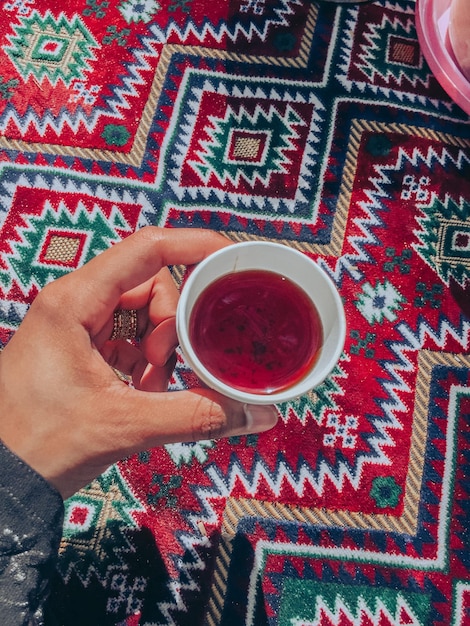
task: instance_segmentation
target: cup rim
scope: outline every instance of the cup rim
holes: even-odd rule
[[[301,252],[287,245],[276,242],[255,240],[237,243],[220,249],[208,256],[192,269],[182,288],[176,314],[176,325],[179,342],[186,362],[203,383],[227,397],[250,404],[275,404],[290,401],[303,395],[321,384],[337,364],[344,346],[346,331],[346,321],[343,303],[336,286],[324,269],[315,261]],[[328,288],[330,296],[333,300],[337,316],[337,336],[335,348],[332,352],[327,362],[320,370],[317,365],[321,359],[321,354],[312,367],[301,379],[294,384],[282,390],[267,394],[261,394],[248,392],[237,389],[228,385],[209,372],[197,355],[190,342],[187,321],[191,312],[187,310],[192,289],[195,283],[208,266],[218,262],[222,256],[232,256],[235,248],[249,248],[257,247],[262,248],[282,249],[283,254],[295,255],[302,257],[302,262],[319,276]],[[217,276],[211,279],[204,288],[219,278],[234,271],[242,271],[248,269],[258,269],[272,271],[278,274],[287,276],[278,270],[255,264],[251,267],[243,267],[220,271]],[[317,308],[318,306],[306,291],[299,280],[286,276],[304,290]],[[201,291],[194,298],[194,303],[197,298]]]

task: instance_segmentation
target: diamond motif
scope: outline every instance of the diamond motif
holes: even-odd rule
[[[111,191],[102,186],[98,188],[76,187],[71,183],[64,189],[62,181],[54,177],[48,181],[43,177],[34,177],[30,182],[23,176],[19,185],[15,173],[9,180],[8,186],[10,193],[3,196],[4,206],[8,206],[8,216],[0,230],[0,293],[2,297],[13,289],[17,298],[24,298],[28,303],[37,291],[51,281],[78,267],[119,240],[136,227],[136,221],[145,198],[138,194],[134,198],[127,193],[125,202],[113,191],[111,200],[109,196]],[[34,188],[34,202],[26,201]]]
[[[292,106],[288,105],[282,112],[271,103],[267,109],[263,106],[258,106],[251,112],[241,104],[235,108],[227,102],[223,117],[210,116],[210,126],[204,128],[207,139],[200,142],[201,149],[195,151],[199,160],[193,159],[189,163],[207,184],[213,177],[222,183],[229,182],[238,187],[244,179],[252,188],[260,181],[267,188],[275,174],[283,174],[293,169],[291,155],[295,154],[295,142],[299,137],[297,127],[305,126],[305,122]],[[260,152],[264,158],[260,159]]]
[[[404,14],[387,14],[387,11],[377,10],[375,5],[367,8],[368,15],[363,17],[366,21],[358,25],[355,38],[344,42],[348,49],[346,53],[350,60],[345,77],[345,84],[355,84],[364,89],[366,85],[374,85],[374,89],[393,87],[395,93],[404,92],[412,99],[424,94],[429,94],[431,88],[435,88],[434,78],[430,75],[429,68],[425,62],[421,51],[414,23]]]
[[[77,493],[74,499],[68,501],[65,506],[64,519],[64,535],[69,538],[77,533],[89,531],[96,523],[103,506],[102,502],[92,502],[90,498],[86,498]]]
[[[14,252],[2,256],[10,271],[0,271],[0,282],[6,285],[10,283],[12,275],[16,275],[19,282],[26,290],[34,284],[41,288],[51,281],[68,272],[81,258],[80,249],[86,248],[83,258],[84,262],[88,261],[97,253],[105,250],[111,242],[120,241],[114,229],[105,219],[97,206],[90,212],[83,206],[79,206],[75,215],[71,215],[70,210],[63,203],[57,211],[47,202],[41,216],[29,216],[26,221],[27,225],[19,230],[22,239],[13,245]],[[48,229],[49,224],[70,229],[71,235],[60,235],[51,241],[52,234]],[[78,246],[72,259],[71,254],[75,247],[78,239]],[[63,240],[72,237],[72,241],[67,242]],[[89,235],[82,235],[83,230]],[[75,234],[78,229],[79,234]]]
[[[53,86],[60,80],[68,86],[76,79],[84,79],[86,72],[90,70],[89,61],[94,60],[92,49],[100,46],[84,25],[80,17],[76,14],[70,21],[63,13],[56,19],[49,13],[42,17],[35,9],[30,16],[21,18],[21,23],[17,25],[15,35],[10,37],[12,45],[4,48],[10,60],[25,81],[31,76],[40,81],[46,77]]]
[[[382,75],[388,82],[392,76],[396,80],[401,80],[403,75],[403,64],[408,68],[415,67],[416,79],[421,79],[425,80],[425,72],[423,66],[422,57],[419,51],[419,44],[415,32],[407,32],[407,27],[398,22],[392,24],[387,21],[376,28],[388,29],[389,37],[382,36],[380,39],[381,48],[378,44],[374,50],[370,50],[367,56],[367,63],[361,64],[361,69],[372,78],[375,74]]]
[[[470,257],[470,228],[467,222],[456,220],[443,220],[439,229],[439,243],[438,245],[439,257],[442,262],[444,260],[453,263],[463,262]]]
[[[48,59],[57,62],[61,61],[67,49],[67,39],[53,37],[46,35],[41,35],[37,43],[36,47],[32,53],[31,57],[38,60],[41,59]]]
[[[470,232],[464,232],[457,230],[454,234],[452,245],[453,249],[458,250],[462,252],[468,252],[470,249]]]
[[[416,248],[419,253],[435,270],[447,285],[451,279],[462,285],[470,276],[469,266],[470,254],[470,226],[468,221],[470,214],[470,204],[464,201],[459,204],[449,199],[444,203],[435,197],[430,205],[423,206],[423,217],[418,218],[422,230],[418,234],[420,243]]]

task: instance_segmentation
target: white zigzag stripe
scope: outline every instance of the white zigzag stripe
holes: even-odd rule
[[[357,267],[358,263],[364,262],[369,264],[374,262],[365,246],[380,245],[379,239],[373,234],[372,228],[383,225],[378,213],[383,209],[382,198],[388,197],[385,186],[392,182],[387,172],[393,172],[400,171],[407,162],[416,167],[423,163],[430,168],[435,161],[444,167],[452,163],[459,171],[470,162],[470,157],[462,150],[458,150],[455,157],[444,147],[439,153],[430,145],[425,155],[415,148],[410,155],[403,149],[399,148],[396,161],[392,165],[376,166],[377,176],[369,179],[371,189],[364,190],[370,201],[360,203],[360,208],[366,213],[366,217],[355,217],[354,222],[364,234],[364,236],[348,236],[348,242],[356,253],[347,253],[339,258],[334,269],[330,268],[323,259],[317,260],[337,283],[340,283],[343,272],[347,272],[356,281],[363,279],[363,272]]]
[[[421,320],[415,334],[406,323],[399,324],[397,328],[409,344],[405,349],[414,351],[422,349],[425,343],[428,338],[432,340],[437,348],[443,349],[450,338],[454,339],[462,348],[465,351],[470,348],[470,321],[462,316],[460,327],[455,327],[446,319],[441,320],[437,330],[433,330],[425,320]],[[392,344],[392,351],[396,347]]]
[[[464,350],[468,350],[470,346],[470,322],[462,317],[460,328],[454,327],[448,320],[442,319],[436,332],[429,326],[425,320],[420,321],[415,334],[406,323],[400,323],[397,328],[404,338],[405,343],[394,342],[390,347],[391,351],[397,356],[398,362],[386,362],[384,367],[391,377],[392,381],[384,381],[383,385],[390,397],[390,401],[381,403],[381,407],[390,421],[396,422],[395,416],[396,412],[406,412],[407,408],[402,399],[403,394],[411,392],[409,385],[405,382],[399,372],[412,372],[416,364],[407,355],[413,356],[422,349],[428,339],[432,340],[438,349],[444,348],[450,338],[454,339]]]
[[[149,37],[144,37],[141,41],[145,47],[143,50],[133,49],[136,61],[127,65],[128,75],[122,77],[123,86],[115,89],[113,97],[106,100],[108,108],[100,107],[93,107],[91,114],[87,114],[81,106],[73,113],[63,109],[57,117],[47,110],[41,118],[30,106],[24,115],[20,116],[11,104],[7,106],[4,113],[0,117],[0,130],[5,131],[10,123],[16,126],[23,135],[28,132],[29,127],[33,128],[42,138],[50,129],[58,135],[62,134],[67,127],[75,133],[82,132],[84,128],[91,133],[100,118],[105,115],[111,119],[122,120],[121,110],[129,110],[134,106],[129,99],[138,97],[139,93],[136,87],[144,86],[147,82],[142,73],[153,69],[153,65],[147,60],[158,58],[159,54],[152,46],[157,42]]]
[[[274,497],[279,497],[284,484],[289,484],[300,497],[307,483],[321,494],[328,478],[339,491],[347,479],[354,486],[358,485],[362,467],[371,460],[365,458],[360,460],[357,472],[353,475],[349,469],[344,466],[335,474],[324,462],[318,472],[318,479],[315,480],[308,468],[304,465],[295,473],[283,460],[279,463],[275,475],[264,466],[261,461],[256,461],[253,469],[249,474],[238,461],[233,462],[227,476],[223,476],[213,464],[208,468],[207,473],[212,482],[212,487],[199,488],[196,493],[204,514],[191,517],[195,529],[198,520],[202,520],[210,525],[217,524],[217,513],[211,504],[211,500],[224,499],[228,498],[237,482],[243,486],[249,496],[255,496],[261,481],[269,485]],[[417,333],[413,333],[405,323],[399,324],[398,329],[404,337],[405,343],[395,342],[390,348],[397,357],[397,362],[387,362],[384,367],[393,380],[384,382],[384,387],[389,395],[390,400],[381,404],[388,421],[385,425],[375,424],[379,435],[369,442],[378,456],[372,462],[387,465],[389,461],[380,448],[393,443],[387,431],[391,428],[401,430],[402,426],[396,416],[397,413],[405,413],[409,410],[400,396],[412,391],[399,372],[411,372],[414,366],[408,355],[415,355],[425,344],[428,339],[432,339],[438,348],[443,348],[450,337],[459,343],[465,351],[470,347],[470,321],[463,319],[460,328],[453,327],[447,320],[442,321],[437,332],[432,330],[423,320],[420,324]]]
[[[142,77],[142,72],[154,70],[154,66],[147,60],[159,58],[160,53],[152,47],[157,42],[149,37],[143,37],[141,40],[145,47],[144,50],[134,49],[134,55],[138,62],[127,65],[128,74],[123,79],[124,87],[117,88],[114,92],[115,97],[106,103],[114,113],[115,117],[122,118],[119,109],[124,109],[129,110],[133,108],[133,104],[127,98],[138,97],[140,92],[134,87],[146,85],[147,81]]]
[[[343,272],[347,272],[354,280],[359,281],[363,278],[364,274],[358,267],[358,263],[364,263],[373,264],[374,260],[367,251],[367,245],[379,245],[379,239],[373,234],[373,227],[381,226],[382,222],[377,213],[383,208],[381,198],[386,197],[381,185],[391,182],[384,172],[380,172],[380,177],[370,179],[370,182],[374,188],[363,191],[369,197],[369,202],[361,202],[360,206],[366,214],[366,217],[354,217],[354,224],[362,231],[363,235],[352,236],[348,237],[348,244],[352,247],[355,252],[345,254],[338,258],[335,268],[331,269],[324,260],[318,259],[319,264],[330,274],[337,284],[340,284]]]
[[[208,466],[207,475],[212,481],[212,487],[200,487],[195,492],[202,510],[197,514],[193,513],[189,515],[189,521],[200,538],[182,536],[180,539],[183,546],[189,549],[193,558],[192,565],[182,564],[188,583],[175,583],[170,587],[175,599],[175,604],[159,605],[167,620],[166,625],[177,626],[169,611],[176,609],[187,610],[180,595],[183,589],[194,589],[195,583],[191,576],[192,571],[198,570],[203,566],[195,547],[208,545],[208,539],[200,535],[197,523],[201,521],[210,525],[217,525],[220,520],[212,502],[218,499],[226,499],[230,497],[236,482],[240,482],[249,495],[255,496],[260,481],[264,479],[275,495],[279,495],[284,480],[301,495],[303,487],[307,482],[311,484],[312,477],[306,467],[302,467],[295,477],[291,469],[284,463],[279,464],[276,476],[272,475],[258,460],[250,475],[241,467],[239,462],[233,462],[227,476],[223,476],[215,465]],[[437,331],[430,328],[424,320],[420,322],[416,334],[404,323],[397,325],[405,341],[392,344],[391,349],[398,359],[396,363],[389,362],[384,366],[393,380],[384,384],[390,397],[390,401],[381,405],[391,423],[379,430],[381,435],[376,440],[376,450],[380,452],[379,445],[387,445],[390,439],[385,431],[390,428],[401,428],[394,414],[408,411],[399,394],[411,390],[399,373],[411,371],[413,365],[407,354],[411,355],[422,349],[428,339],[432,340],[438,348],[443,348],[450,337],[459,343],[465,351],[470,348],[470,321],[462,319],[461,327],[454,327],[446,320],[442,321]],[[440,509],[439,522],[439,543],[435,557],[425,561],[427,567],[440,569],[444,558],[443,549],[446,530],[446,502],[449,496],[446,490]],[[335,479],[338,489],[345,480],[352,480],[345,468],[335,477],[324,465],[319,474],[318,486],[328,478]],[[446,472],[450,471],[452,442],[449,436],[448,443],[449,454],[446,454]],[[260,552],[265,548],[262,541],[257,548],[257,562],[263,561]],[[247,623],[251,623],[251,613],[253,608],[249,602],[247,614]],[[299,551],[310,549],[316,553],[321,548],[298,546]],[[253,569],[252,577],[257,577],[259,564]],[[389,558],[392,561],[406,558],[399,555]],[[451,433],[453,414],[451,409],[449,427]],[[289,545],[289,550],[294,551],[296,546]],[[414,559],[410,558],[410,566],[414,565]],[[382,454],[380,461],[387,461]],[[361,558],[361,550],[356,558]],[[388,557],[379,555],[383,560]],[[326,549],[326,553],[335,551]],[[455,394],[460,390],[456,387]]]
[[[359,596],[354,607],[348,606],[339,595],[335,597],[334,611],[330,610],[328,602],[319,594],[316,599],[315,608],[315,615],[313,620],[302,618],[302,606],[299,607],[299,617],[291,619],[290,626],[319,626],[326,623],[330,626],[341,626],[346,623],[350,626],[361,626],[367,623],[374,624],[386,624],[389,626],[399,626],[403,624],[401,617],[401,612],[404,608],[406,612],[407,618],[413,620],[408,622],[409,626],[420,626],[421,622],[416,616],[403,597],[398,595],[395,614],[392,614],[387,606],[378,597],[374,603],[374,610],[369,606],[365,599]]]
[[[188,21],[182,28],[172,20],[164,30],[156,25],[151,25],[150,30],[155,36],[158,42],[164,44],[171,40],[178,39],[180,43],[185,43],[189,40],[196,38],[201,44],[211,40],[221,43],[227,38],[234,42],[239,38],[245,38],[249,41],[258,38],[264,41],[268,34],[269,30],[272,25],[279,26],[288,26],[289,23],[285,16],[292,15],[295,11],[291,8],[293,5],[302,6],[301,0],[280,0],[283,6],[273,10],[278,19],[264,20],[261,29],[251,22],[247,28],[239,23],[235,24],[233,29],[225,21],[216,26],[208,22],[204,22],[201,27],[197,27],[192,21]]]
[[[94,108],[91,116],[86,115],[82,110],[78,109],[73,115],[70,112],[62,111],[57,118],[52,113],[46,112],[40,119],[36,112],[29,107],[26,113],[21,118],[9,104],[0,120],[0,130],[4,132],[10,123],[16,126],[22,134],[27,134],[29,127],[34,128],[41,138],[44,136],[48,130],[51,130],[59,136],[64,130],[64,128],[69,128],[75,133],[79,132],[80,127],[84,127],[90,131],[94,126],[100,115],[100,109]]]
[[[182,94],[187,94],[189,80],[193,70],[186,71],[173,109],[175,113],[170,122],[170,126],[161,149],[163,156],[169,152],[169,142],[175,133],[178,133],[178,141],[171,147],[172,151],[168,159],[177,166],[166,171],[166,158],[161,158],[156,177],[157,185],[167,178],[170,172],[172,177],[167,181],[173,192],[180,201],[189,195],[193,201],[202,196],[208,200],[211,194],[215,194],[220,202],[228,201],[235,207],[246,208],[256,203],[256,211],[248,214],[244,212],[245,217],[259,217],[259,211],[277,211],[283,208],[294,214],[297,203],[307,201],[302,189],[308,189],[315,157],[318,153],[314,146],[318,141],[318,125],[321,121],[320,114],[324,111],[324,107],[317,99],[313,91],[304,94],[298,89],[305,86],[295,82],[284,80],[274,88],[269,81],[258,78],[245,78],[250,84],[239,90],[236,84],[231,86],[229,78],[225,77],[223,82],[218,74],[208,71],[197,71],[198,78],[205,75],[206,79],[203,87],[193,87],[188,105],[190,112],[185,114],[184,119],[179,118]],[[262,196],[251,197],[245,194],[227,192],[223,189],[198,187],[192,188],[180,186],[180,169],[184,162],[194,126],[196,122],[202,96],[206,92],[210,92],[244,98],[261,98],[315,104],[307,142],[308,147],[303,155],[296,197],[292,199]],[[311,216],[307,219],[298,219],[299,222],[312,223],[317,217]]]
[[[59,176],[53,177],[49,183],[41,174],[36,174],[36,168],[30,167],[34,175],[31,180],[26,173],[22,173],[14,182],[6,180],[2,183],[4,192],[0,197],[0,211],[4,211],[8,213],[18,187],[23,187],[35,189],[43,189],[74,194],[82,194],[88,196],[118,203],[127,203],[136,204],[142,206],[143,211],[152,211],[152,205],[144,191],[139,191],[134,188],[134,195],[127,189],[114,186],[106,186],[101,184],[93,185],[82,180],[75,180],[69,178],[65,181]],[[13,170],[18,168],[14,166],[7,166]],[[28,168],[24,166],[19,170],[24,170]],[[81,175],[81,179],[86,178],[86,175]],[[91,176],[89,177],[92,181],[95,178]],[[114,179],[109,180],[115,183]]]
[[[196,489],[196,493],[204,513],[192,516],[193,525],[200,520],[213,525],[217,520],[217,514],[210,502],[221,498],[226,499],[232,492],[235,485],[242,486],[248,497],[255,497],[259,490],[260,485],[268,484],[274,498],[278,498],[288,484],[300,498],[308,484],[320,495],[323,493],[328,479],[340,492],[346,481],[352,484],[355,489],[359,486],[362,466],[371,461],[367,458],[358,459],[358,465],[354,473],[345,465],[340,463],[335,471],[322,461],[317,471],[318,479],[314,476],[310,468],[304,463],[295,471],[283,460],[278,462],[275,472],[271,472],[260,459],[256,461],[252,470],[249,474],[238,460],[233,461],[226,476],[221,475],[216,466],[212,465],[207,469],[207,474],[213,484],[213,488]],[[374,464],[390,465],[390,461],[382,451],[381,446],[387,445],[391,440],[383,426],[381,436],[369,441],[376,454],[373,459]],[[387,427],[395,427],[395,423]]]
[[[179,626],[179,622],[172,617],[172,611],[177,611],[187,613],[188,609],[183,598],[183,592],[194,591],[199,591],[201,588],[193,576],[193,572],[205,571],[206,563],[201,558],[198,552],[197,547],[210,547],[210,540],[206,537],[199,538],[184,532],[180,537],[180,542],[185,551],[186,556],[184,560],[177,557],[173,557],[178,570],[182,574],[179,581],[169,581],[168,588],[171,593],[174,600],[173,602],[159,602],[156,604],[165,618],[165,622],[155,623],[146,623],[145,626]],[[191,558],[186,558],[189,553]]]

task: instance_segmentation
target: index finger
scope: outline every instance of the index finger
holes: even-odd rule
[[[164,266],[177,264],[190,265],[197,263],[213,252],[231,243],[227,238],[215,232],[202,229],[167,229],[155,227],[145,227],[115,245],[93,259],[85,265],[62,280],[67,280],[76,300],[75,309],[82,318],[81,322],[88,322],[90,332],[97,332],[113,310],[117,307],[122,294],[149,280]]]

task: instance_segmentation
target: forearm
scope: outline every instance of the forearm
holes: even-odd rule
[[[43,478],[17,457],[0,442],[0,623],[4,626],[18,626],[22,624],[41,624],[41,609],[48,593],[48,581],[55,567],[62,530],[63,514],[63,503],[60,494],[47,483]]]

